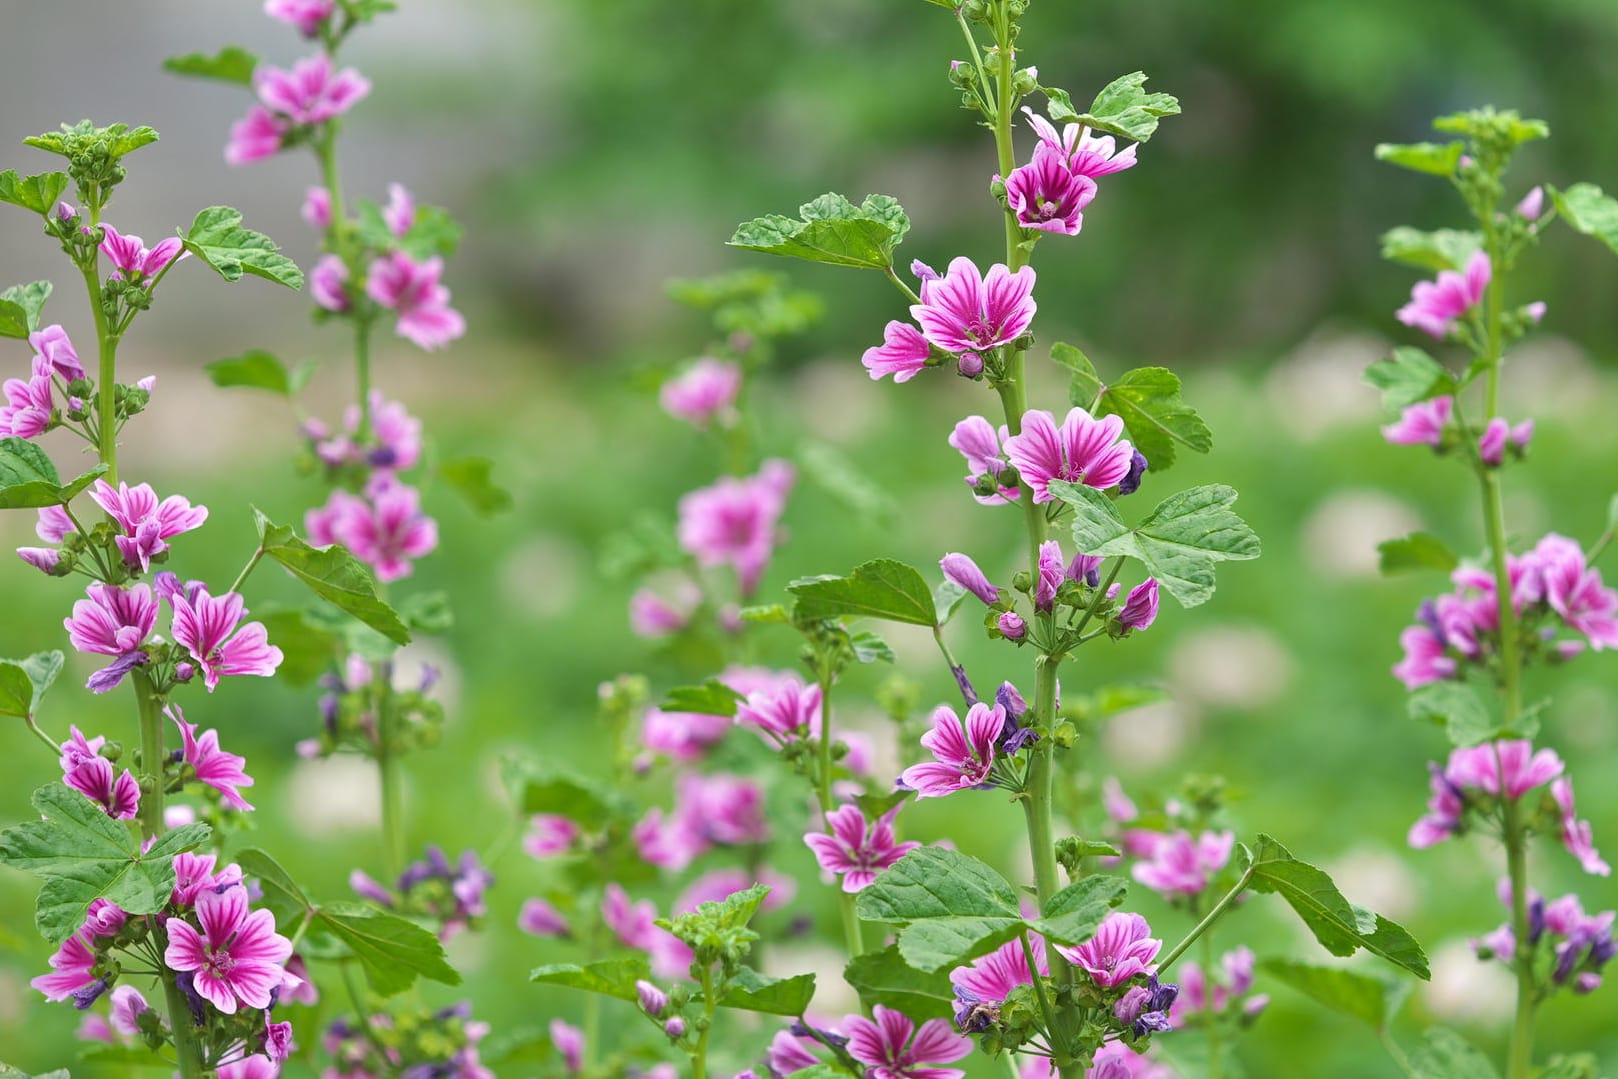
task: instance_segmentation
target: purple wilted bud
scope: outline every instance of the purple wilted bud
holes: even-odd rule
[[[79,216],[77,209],[72,205],[64,201],[58,203],[55,212],[55,216],[59,222],[65,223],[70,223]]]
[[[440,1022],[455,1018],[464,1020],[470,1018],[472,1011],[471,1002],[463,1001],[441,1009],[434,1013],[434,1018]]]
[[[349,880],[350,887],[355,893],[363,898],[369,899],[383,906],[389,907],[393,906],[393,897],[383,886],[361,870],[356,869],[351,872]]]
[[[1037,579],[1034,592],[1035,608],[1042,612],[1049,612],[1052,608],[1058,591],[1065,577],[1065,572],[1059,544],[1055,541],[1046,541],[1039,546],[1037,565]]]
[[[1531,893],[1528,908],[1528,917],[1529,939],[1530,944],[1537,945],[1546,927],[1546,906],[1543,897],[1535,893]]]
[[[814,1040],[835,1048],[844,1048],[849,1042],[849,1038],[829,1030],[809,1027],[800,1020],[796,1020],[788,1027],[788,1032],[798,1038]]]
[[[27,547],[17,548],[17,553],[24,561],[45,573],[49,574],[53,572],[60,560],[60,551],[55,548]]]
[[[672,1016],[664,1025],[664,1031],[671,1039],[678,1039],[684,1036],[687,1028],[685,1020],[679,1016]]]
[[[175,974],[175,981],[177,987],[186,1000],[195,1024],[199,1027],[205,1023],[207,1012],[206,1006],[202,998],[195,988],[194,981],[195,971],[182,971]]]
[[[954,1020],[957,1027],[964,1034],[980,1034],[996,1023],[999,1017],[999,1003],[982,997],[970,990],[956,985],[955,990]]]
[[[940,561],[941,570],[946,578],[975,595],[988,606],[995,606],[999,601],[998,589],[990,582],[971,558],[964,554],[951,552],[945,555]]]
[[[669,1001],[667,994],[649,981],[642,979],[635,982],[640,1005],[645,1012],[654,1017],[661,1017],[663,1013],[668,1007]]]
[[[1139,489],[1144,474],[1149,468],[1148,460],[1139,450],[1133,450],[1130,465],[1125,477],[1119,482],[1119,494],[1128,495],[1133,493]]]
[[[106,667],[94,673],[85,684],[94,693],[104,693],[116,687],[130,670],[149,663],[149,654],[142,650],[135,650],[120,656]]]
[[[968,707],[978,703],[979,699],[973,686],[963,666],[959,665],[951,666],[951,671],[955,678],[959,689]]]
[[[1542,186],[1536,185],[1520,200],[1515,209],[1520,216],[1530,221],[1537,220],[1543,211],[1544,193]]]
[[[1599,988],[1602,982],[1602,976],[1592,972],[1584,972],[1575,977],[1573,983],[1573,990],[1581,995],[1590,993]]]
[[[1102,557],[1087,555],[1079,551],[1071,560],[1066,571],[1067,579],[1075,581],[1082,581],[1091,588],[1098,587],[1100,582],[1100,568],[1103,561]]]
[[[984,369],[984,362],[981,356],[974,352],[965,352],[960,355],[958,363],[958,370],[963,377],[976,378],[981,375]]]
[[[71,996],[76,1009],[82,1011],[88,1010],[110,987],[110,983],[103,977],[90,984],[72,992]]]
[[[995,695],[995,703],[1004,709],[1009,718],[1016,721],[1020,721],[1027,711],[1027,703],[1015,686],[1008,681],[1001,684]]]
[[[1145,630],[1152,625],[1159,611],[1159,591],[1158,582],[1153,578],[1149,578],[1131,590],[1119,615],[1120,624],[1126,629],[1135,630]]]
[[[423,664],[420,681],[419,692],[425,695],[441,680],[442,674],[441,669],[432,664]]]
[[[1152,994],[1145,986],[1133,986],[1114,1004],[1113,1015],[1120,1023],[1128,1026],[1133,1025],[1149,1004]]]
[[[175,680],[179,682],[189,682],[195,673],[195,665],[188,661],[181,661],[175,664],[174,673]]]
[[[379,469],[389,469],[395,467],[399,459],[396,449],[390,446],[379,446],[370,451],[367,460],[371,467]]]

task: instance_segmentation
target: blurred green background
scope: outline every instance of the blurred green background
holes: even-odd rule
[[[445,745],[408,764],[411,841],[488,850],[509,827],[494,768],[515,747],[590,765],[599,756],[594,687],[622,670],[646,670],[661,687],[689,677],[627,634],[623,607],[634,582],[604,575],[600,555],[639,514],[671,519],[677,495],[712,478],[714,449],[660,414],[638,371],[698,354],[708,330],[664,295],[664,278],[762,265],[826,296],[827,319],[784,345],[760,406],[764,449],[789,456],[810,442],[834,446],[904,507],[892,521],[858,515],[806,477],[786,514],[790,535],[765,588],[882,554],[929,566],[944,549],[967,549],[997,576],[1013,567],[1019,521],[969,501],[945,435],[960,416],[994,409],[987,392],[945,377],[872,385],[857,359],[901,305],[873,275],[776,264],[722,247],[736,220],[792,207],[827,189],[895,194],[915,220],[905,257],[996,259],[1000,224],[985,194],[994,154],[943,78],[961,40],[946,12],[915,0],[609,0],[599,4],[406,0],[348,52],[377,87],[346,125],[344,171],[349,193],[379,197],[394,178],[463,219],[468,235],[446,278],[472,329],[449,353],[427,356],[386,341],[378,382],[424,418],[442,453],[492,455],[517,507],[494,521],[474,518],[447,492],[428,493],[444,542],[407,586],[450,590],[459,618],[454,633],[415,650],[447,668]],[[1067,690],[1133,677],[1163,682],[1175,702],[1119,718],[1092,750],[1135,791],[1172,787],[1184,771],[1223,772],[1243,795],[1233,812],[1245,836],[1264,828],[1334,873],[1350,897],[1402,921],[1429,947],[1436,973],[1399,1022],[1402,1039],[1444,1021],[1499,1050],[1511,1004],[1504,974],[1473,962],[1465,942],[1503,920],[1491,887],[1500,859],[1480,841],[1409,853],[1402,838],[1426,800],[1425,760],[1444,752],[1439,733],[1404,718],[1402,689],[1386,673],[1414,604],[1441,580],[1377,578],[1374,543],[1425,526],[1465,552],[1481,545],[1473,492],[1454,466],[1381,443],[1376,402],[1358,372],[1405,334],[1392,318],[1413,277],[1376,259],[1377,235],[1394,224],[1460,225],[1445,185],[1375,164],[1375,142],[1421,140],[1431,115],[1490,102],[1548,120],[1555,137],[1523,154],[1515,188],[1585,179],[1618,187],[1609,103],[1618,98],[1618,9],[1606,1],[1150,0],[1079,5],[1040,0],[1026,17],[1025,60],[1082,101],[1115,75],[1140,68],[1184,103],[1128,172],[1107,181],[1080,237],[1039,248],[1041,339],[1080,342],[1105,374],[1148,362],[1174,366],[1215,431],[1215,452],[1147,481],[1151,496],[1214,479],[1242,489],[1241,510],[1266,541],[1262,561],[1222,569],[1218,597],[1192,613],[1173,608],[1127,647],[1086,649]],[[308,264],[315,242],[295,214],[314,168],[298,154],[231,171],[219,154],[244,93],[162,75],[164,56],[239,42],[282,64],[300,55],[297,39],[249,4],[73,2],[12,7],[0,51],[0,166],[38,172],[46,163],[21,137],[82,116],[155,125],[164,140],[136,156],[108,220],[151,239],[226,201]],[[340,334],[309,325],[305,300],[254,280],[232,287],[191,265],[176,274],[124,347],[124,371],[160,375],[152,410],[128,431],[125,472],[210,506],[209,541],[180,547],[186,576],[232,576],[252,547],[250,503],[288,521],[324,494],[290,467],[295,416],[272,399],[213,389],[201,365],[255,346],[325,360],[305,407],[333,419],[350,393]],[[1548,299],[1546,327],[1514,356],[1507,412],[1540,420],[1532,461],[1509,477],[1512,530],[1527,544],[1549,528],[1590,540],[1614,488],[1618,264],[1600,247],[1558,229],[1526,262],[1518,300]],[[317,724],[314,692],[239,680],[185,706],[251,762],[256,836],[323,895],[341,895],[350,866],[379,870],[366,769],[300,765],[290,749]],[[535,990],[526,971],[568,953],[512,929],[519,904],[548,878],[516,851],[499,862],[487,933],[453,943],[465,988],[425,987],[429,1002],[470,997],[498,1034],[580,1016],[580,1001]],[[1618,846],[1618,669],[1590,655],[1558,676],[1545,736],[1571,764],[1599,845]],[[0,874],[0,1059],[37,1071],[68,1062],[75,1015],[27,988],[48,953],[31,929],[32,879]],[[1367,1033],[1278,987],[1242,1054],[1251,1075],[1355,1079],[1396,1073]],[[18,566],[6,572],[0,655],[59,647],[72,589]],[[59,280],[47,317],[89,341],[82,296],[25,214],[0,214],[0,281]],[[957,836],[974,853],[1020,850],[1017,810],[987,794],[906,810],[909,837]],[[1545,1009],[1542,1050],[1592,1049],[1618,1070],[1612,988]],[[16,820],[57,766],[20,728],[0,736],[0,819]],[[125,730],[127,701],[79,691],[89,667],[71,666],[41,719],[50,729]],[[811,915],[820,934],[779,953],[835,971],[835,909],[788,832],[783,859],[806,882],[790,914]],[[1260,955],[1311,949],[1261,900],[1221,928],[1222,946],[1253,939]],[[1589,910],[1618,905],[1618,888],[1547,849],[1533,878],[1549,894],[1578,887]],[[1022,660],[977,639],[964,618],[952,634],[980,686],[1020,674]],[[891,642],[932,703],[952,692],[925,639],[894,630]],[[300,598],[262,571],[248,591],[253,605]],[[31,514],[0,517],[6,544],[31,543]],[[1054,409],[1064,400],[1059,378],[1044,370],[1034,400]],[[772,1029],[742,1024],[735,1041],[762,1049]],[[1161,913],[1161,932],[1177,938],[1184,916]]]

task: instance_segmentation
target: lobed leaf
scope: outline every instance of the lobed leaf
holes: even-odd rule
[[[1121,904],[1128,890],[1128,882],[1120,877],[1104,875],[1088,875],[1064,888],[1051,898],[1046,910],[1040,918],[1029,921],[1028,927],[1061,944],[1078,945],[1090,939],[1110,911]]]
[[[29,284],[13,286],[0,292],[0,335],[21,339],[40,329],[43,304],[51,294],[53,287],[51,281],[37,281]]]
[[[32,717],[37,711],[40,699],[55,681],[64,666],[64,655],[59,649],[35,654],[20,660],[0,660],[0,714],[24,718]]]
[[[1458,140],[1443,144],[1425,142],[1413,144],[1395,144],[1385,143],[1377,145],[1374,152],[1377,159],[1410,170],[1432,175],[1451,176],[1455,173],[1464,150],[1464,143]]]
[[[289,398],[301,391],[315,371],[318,361],[308,360],[290,370],[276,355],[264,350],[250,350],[242,355],[218,360],[204,366],[215,386],[223,388],[241,387],[261,389]]]
[[[255,508],[254,512],[262,553],[280,564],[322,598],[399,645],[408,644],[412,635],[394,610],[379,598],[375,578],[370,569],[343,547],[335,544],[317,548],[298,537],[290,527],[276,525]]]
[[[658,707],[665,711],[721,716],[735,716],[739,703],[745,700],[744,696],[717,679],[711,679],[699,686],[684,686],[671,689]]]
[[[1618,201],[1604,193],[1599,186],[1589,183],[1577,183],[1564,191],[1551,188],[1550,192],[1561,218],[1578,232],[1594,237],[1618,254]]]
[[[798,598],[794,610],[794,620],[801,622],[840,617],[867,617],[931,627],[936,624],[937,608],[932,591],[919,571],[904,563],[889,559],[878,559],[861,564],[847,577],[824,576],[794,580],[786,588]]]
[[[1287,959],[1271,958],[1259,962],[1259,969],[1269,977],[1300,992],[1326,1007],[1357,1019],[1380,1031],[1386,1030],[1410,993],[1411,983],[1407,981],[1394,981],[1339,967],[1315,965]]]
[[[1013,887],[987,864],[958,852],[927,846],[911,852],[875,879],[856,899],[856,913],[865,920],[901,925],[897,947],[906,964],[927,973],[956,965],[1010,940],[1025,928]]]
[[[69,178],[66,173],[54,172],[22,177],[14,170],[0,171],[0,202],[10,203],[44,216],[52,212],[69,184]]]
[[[486,517],[509,511],[513,505],[512,494],[492,481],[494,463],[490,458],[474,456],[451,459],[439,463],[435,470],[436,476],[460,496],[477,515]]]
[[[1411,405],[1431,398],[1455,393],[1457,386],[1456,379],[1445,367],[1421,349],[1413,347],[1398,347],[1391,356],[1377,360],[1368,367],[1364,376],[1366,382],[1382,391],[1384,407],[1391,412],[1398,412]]]
[[[1381,239],[1381,254],[1384,259],[1431,271],[1461,270],[1482,246],[1482,236],[1478,232],[1444,229],[1428,232],[1401,225],[1386,232]]]
[[[295,289],[303,288],[303,273],[292,260],[279,253],[279,247],[264,234],[242,227],[242,213],[230,207],[216,206],[199,211],[189,231],[181,234],[185,248],[210,266],[227,281],[236,282],[246,273]]]
[[[535,968],[529,977],[532,982],[556,985],[631,1001],[639,1000],[635,981],[651,978],[651,973],[648,961],[643,955],[630,958],[603,960],[584,965],[572,964],[551,964]]]
[[[896,945],[891,945],[879,952],[868,952],[851,960],[844,969],[845,981],[859,993],[862,1004],[868,1009],[878,1004],[897,1010],[919,1021],[931,1018],[946,1018],[953,1014],[954,1000],[953,989],[946,972],[940,970],[928,972],[916,969],[905,962]]]
[[[1408,712],[1411,718],[1430,722],[1443,726],[1448,740],[1457,747],[1473,746],[1501,737],[1531,738],[1538,732],[1538,719],[1534,710],[1525,710],[1515,723],[1508,727],[1497,718],[1472,686],[1462,682],[1442,681],[1424,686],[1413,692],[1408,699]]]
[[[1437,537],[1429,533],[1417,531],[1399,539],[1388,540],[1378,545],[1381,572],[1386,575],[1423,570],[1436,570],[1447,574],[1459,565],[1459,558]]]
[[[1411,1079],[1497,1079],[1498,1073],[1489,1058],[1459,1034],[1446,1028],[1428,1029],[1424,1042],[1409,1054]]]
[[[379,995],[390,996],[408,989],[419,976],[448,985],[460,985],[461,977],[448,963],[441,943],[432,932],[402,917],[362,904],[343,902],[322,905],[311,926],[326,931],[343,943],[363,967],[369,987]]]
[[[1145,73],[1137,71],[1112,80],[1095,98],[1088,112],[1075,114],[1065,93],[1041,87],[1051,104],[1050,115],[1054,123],[1080,123],[1094,130],[1124,137],[1139,142],[1146,142],[1156,130],[1161,117],[1179,114],[1181,110],[1176,98],[1166,93],[1148,93],[1143,89],[1148,77]]]
[[[827,193],[800,207],[800,217],[796,220],[779,215],[762,216],[739,226],[728,244],[736,247],[805,260],[855,268],[886,269],[892,265],[894,247],[901,242],[910,225],[898,201],[887,195],[868,195],[859,207],[838,193]]]
[[[729,982],[727,990],[719,1001],[721,1006],[737,1009],[783,1016],[801,1016],[809,1005],[815,990],[815,975],[811,973],[800,974],[785,978],[773,978],[743,966]]]
[[[501,769],[503,782],[524,815],[550,813],[566,815],[592,831],[601,828],[611,821],[629,815],[629,809],[620,793],[592,779],[559,770],[553,764],[522,756],[509,756],[502,761]]]

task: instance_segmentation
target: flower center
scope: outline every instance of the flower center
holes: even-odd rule
[[[984,315],[980,315],[964,327],[964,335],[977,346],[981,348],[991,347],[996,338],[996,328]]]

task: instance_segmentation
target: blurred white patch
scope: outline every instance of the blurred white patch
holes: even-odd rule
[[[1337,428],[1352,426],[1370,427],[1381,414],[1376,390],[1363,382],[1363,370],[1389,352],[1389,343],[1380,336],[1325,327],[1318,330],[1272,368],[1263,388],[1271,407],[1271,414],[1298,440],[1311,443]]]
[[[1347,852],[1325,867],[1342,892],[1355,903],[1396,920],[1402,919],[1414,910],[1420,895],[1420,882],[1397,851],[1381,846],[1361,846]]]
[[[299,761],[291,771],[285,798],[293,825],[306,835],[316,837],[342,831],[370,830],[380,826],[380,780],[375,763],[356,755],[343,754],[321,759]]]
[[[462,699],[463,677],[461,669],[442,640],[418,638],[397,653],[394,662],[393,685],[396,690],[411,691],[419,689],[428,668],[436,672],[436,680],[427,695],[444,706],[447,721],[454,721]]]
[[[1519,485],[1514,490],[1510,490],[1504,495],[1503,506],[1509,530],[1508,545],[1514,549],[1529,548],[1544,534],[1553,528],[1553,518],[1544,499],[1534,491]]]
[[[1529,416],[1557,416],[1565,423],[1569,417],[1608,413],[1613,393],[1613,383],[1594,369],[1582,348],[1564,337],[1534,335],[1510,353],[1503,368],[1502,399],[1507,417],[1514,422]]]
[[[455,969],[463,974],[474,974],[482,969],[486,964],[491,937],[489,933],[463,930],[444,943],[447,960]]]
[[[1441,1019],[1487,1023],[1504,1022],[1512,1015],[1515,998],[1515,983],[1508,969],[1498,961],[1483,962],[1477,959],[1468,940],[1450,940],[1439,946],[1431,958],[1432,980],[1421,988],[1424,1000],[1433,1013]]]
[[[1277,636],[1257,627],[1228,625],[1208,628],[1179,636],[1168,661],[1176,696],[1212,707],[1254,708],[1269,704],[1283,694],[1292,677],[1293,661]]]
[[[588,575],[578,545],[559,535],[540,534],[514,550],[501,565],[500,576],[504,592],[513,606],[536,619],[552,619],[568,613],[576,601],[580,583]]]
[[[1611,749],[1618,734],[1618,709],[1608,688],[1602,684],[1583,680],[1564,684],[1555,695],[1555,710],[1563,720],[1554,726],[1560,736],[1566,739],[1569,748],[1575,747],[1593,752]],[[1575,670],[1579,664],[1589,663],[1592,658],[1588,653],[1571,661],[1570,668]]]
[[[1122,713],[1108,720],[1102,738],[1106,754],[1111,760],[1128,761],[1132,770],[1144,771],[1165,765],[1177,757],[1200,722],[1200,716],[1195,709],[1183,702],[1170,700]]]
[[[847,443],[874,429],[885,420],[887,409],[886,398],[878,392],[856,356],[828,359],[815,362],[802,369],[791,390],[793,408],[815,436],[834,443]]]
[[[1346,490],[1332,495],[1319,503],[1303,524],[1301,531],[1304,558],[1311,569],[1326,577],[1341,579],[1376,579],[1380,576],[1377,545],[1387,539],[1401,537],[1424,526],[1419,514],[1405,502],[1383,492],[1372,490]]]
[[[807,972],[816,974],[816,989],[810,1013],[824,1017],[840,1016],[861,1010],[857,994],[843,979],[843,970],[848,958],[842,950],[812,943],[784,943],[771,945],[764,953],[764,973],[776,977],[788,977]]]

